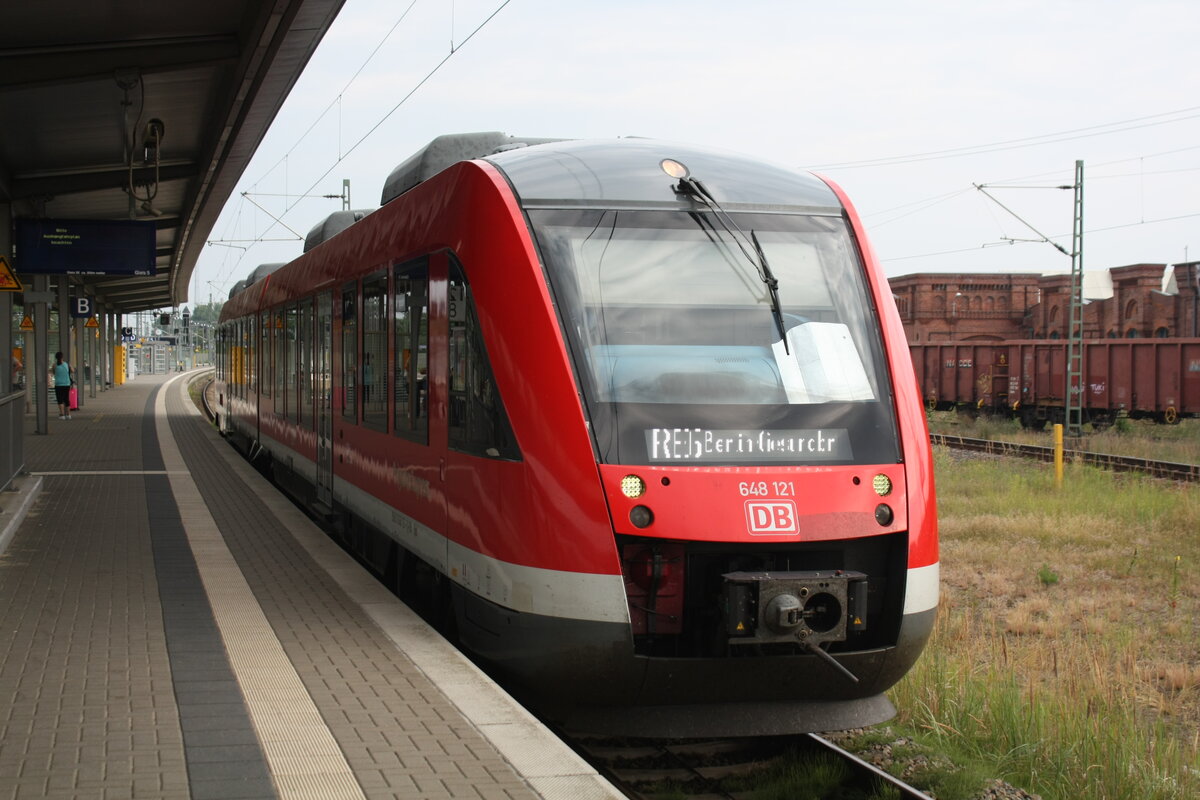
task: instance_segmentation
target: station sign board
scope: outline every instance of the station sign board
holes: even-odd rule
[[[85,220],[17,219],[15,223],[16,260],[21,273],[102,275],[113,274],[148,276],[156,275],[156,226],[154,222],[127,220]]]

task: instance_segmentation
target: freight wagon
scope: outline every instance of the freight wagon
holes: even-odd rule
[[[1065,421],[1064,399],[1067,387],[1067,342],[1063,340],[1030,340],[999,342],[959,342],[910,345],[914,366],[927,409],[956,410],[971,415],[982,413],[1019,418],[1023,426],[1034,429]],[[1089,340],[1083,343],[1081,379],[1074,383],[1071,390],[1081,395],[1082,421],[1100,429],[1109,426],[1119,416],[1174,424],[1184,417],[1200,417],[1200,339]]]

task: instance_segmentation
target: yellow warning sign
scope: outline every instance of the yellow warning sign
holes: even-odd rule
[[[32,320],[30,316],[27,314],[24,316],[20,325],[20,330],[25,331],[34,331],[34,325]]]
[[[12,269],[8,261],[4,256],[0,256],[0,291],[19,292],[23,291],[23,286]]]
[[[98,328],[99,324],[97,318],[93,316],[89,318],[84,327],[89,328]]]

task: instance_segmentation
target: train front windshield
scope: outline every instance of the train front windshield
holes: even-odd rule
[[[567,335],[601,462],[608,463],[680,465],[810,465],[896,462],[899,450],[886,363],[860,259],[843,220],[832,216],[732,213],[724,221],[712,213],[630,210],[529,210]]]

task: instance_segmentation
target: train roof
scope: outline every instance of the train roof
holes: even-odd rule
[[[384,204],[454,164],[464,160],[484,159],[502,170],[525,205],[609,203],[675,202],[674,181],[663,171],[662,163],[666,158],[680,163],[723,204],[746,204],[756,206],[802,207],[812,211],[840,214],[843,208],[835,192],[817,176],[744,155],[700,146],[633,137],[601,140],[582,140],[518,137],[496,132],[441,135],[394,169],[387,179],[380,201]]]
[[[779,206],[842,214],[842,205],[831,187],[814,175],[733,152],[651,139],[626,138],[607,140],[571,140],[506,151],[485,157],[504,172],[525,205],[652,203],[674,202],[677,181],[664,172],[663,160],[672,160],[685,166],[690,177],[700,181],[718,202],[727,205]]]
[[[336,235],[367,216],[374,209],[361,209],[359,210],[344,210],[333,212],[311,229],[305,239],[302,253],[306,253],[313,248]]]
[[[477,132],[444,135],[437,137],[394,169],[385,182],[381,196],[381,206],[396,197],[458,162],[477,159],[504,151],[562,140],[543,138],[518,137],[499,132]]]
[[[246,288],[252,285],[262,278],[273,273],[285,266],[288,262],[267,262],[259,265],[253,269],[247,277],[235,283],[229,292],[228,299],[231,299]]]

